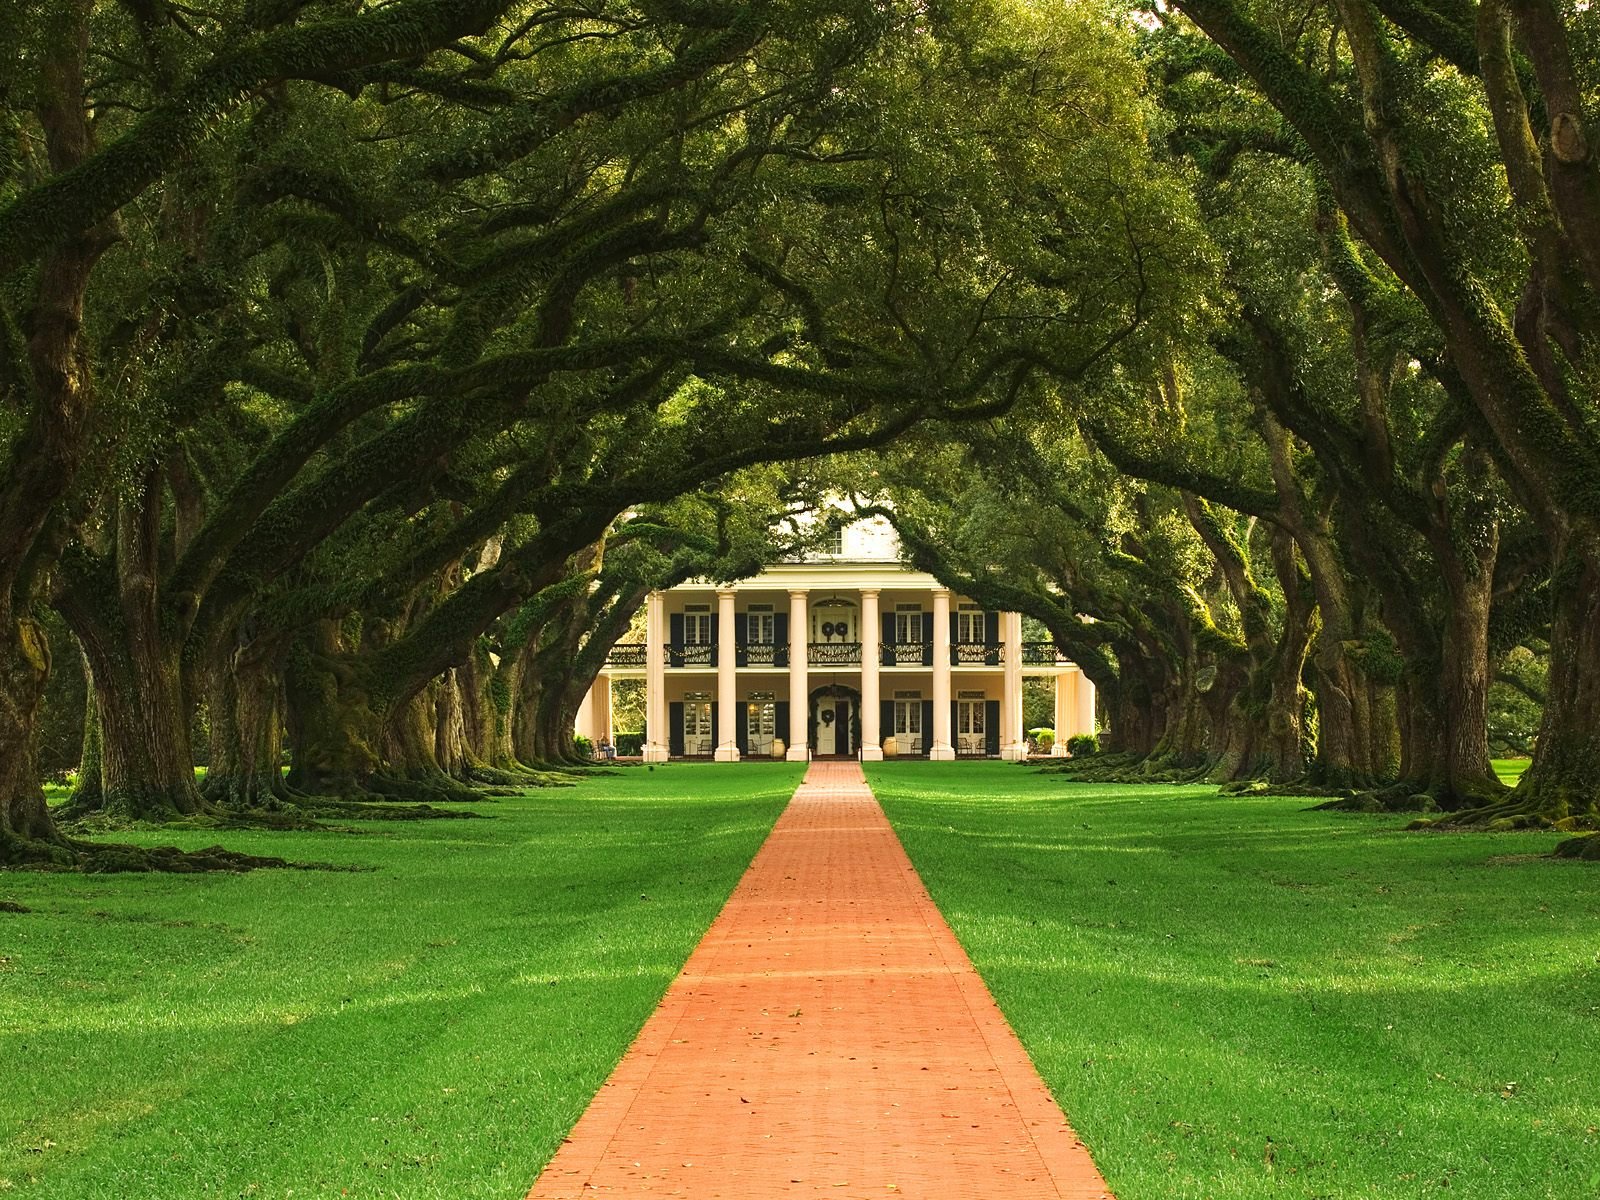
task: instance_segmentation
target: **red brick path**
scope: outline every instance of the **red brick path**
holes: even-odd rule
[[[700,1200],[802,1196],[1098,1200],[1111,1194],[917,877],[856,763],[815,763],[740,884],[631,1048],[530,1192],[530,1200],[612,1196],[680,1196]]]

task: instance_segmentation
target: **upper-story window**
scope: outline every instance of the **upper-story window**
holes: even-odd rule
[[[826,533],[821,546],[821,552],[830,555],[843,555],[843,528],[836,528]]]
[[[684,615],[684,645],[710,645],[712,641],[711,632],[711,616],[709,612],[686,611]]]
[[[986,614],[983,610],[969,609],[964,606],[957,614],[957,642],[962,643],[983,643],[986,639]]]
[[[758,611],[753,608],[746,614],[747,624],[747,644],[766,646],[774,644],[775,638],[775,617],[772,611]]]
[[[919,643],[923,642],[923,615],[920,607],[899,606],[894,615],[895,642],[900,644]]]

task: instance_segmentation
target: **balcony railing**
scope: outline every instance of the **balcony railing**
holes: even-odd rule
[[[931,663],[931,643],[919,642],[893,642],[883,643],[881,647],[881,663],[886,666],[920,666]]]
[[[647,667],[648,646],[643,643],[619,643],[612,646],[607,655],[606,665],[613,667]]]
[[[711,667],[716,665],[715,646],[711,644],[691,643],[668,643],[665,648],[666,652],[666,665],[670,667]]]
[[[999,665],[1003,660],[1003,647],[998,644],[964,642],[951,644],[951,660],[953,665]]]
[[[1071,660],[1061,653],[1053,642],[1027,642],[1022,644],[1022,662],[1027,665],[1056,665],[1069,663]]]
[[[834,666],[859,666],[861,662],[861,642],[827,642],[819,643],[813,642],[808,644],[808,660],[811,665]]]
[[[789,660],[789,648],[787,644],[752,643],[737,646],[736,666],[763,667],[787,667]]]

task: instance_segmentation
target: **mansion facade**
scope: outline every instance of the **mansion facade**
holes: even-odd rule
[[[642,678],[646,685],[644,760],[847,757],[870,761],[903,755],[942,760],[973,757],[1025,758],[1022,694],[1024,676],[1044,676],[1055,680],[1055,753],[1063,753],[1068,736],[1094,731],[1094,686],[1075,665],[1059,656],[1052,642],[1023,642],[1021,614],[986,610],[903,565],[892,527],[879,517],[844,528],[828,551],[798,562],[776,564],[758,576],[724,587],[697,580],[647,597],[646,641],[616,644],[578,714],[577,731],[599,742],[614,742],[610,685],[618,678]]]

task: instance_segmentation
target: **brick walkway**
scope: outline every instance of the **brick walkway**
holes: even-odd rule
[[[855,763],[815,763],[734,893],[638,1038],[530,1192],[530,1200],[615,1196],[679,1196],[702,1200],[801,1196],[1098,1200],[1111,1195],[922,885]]]

